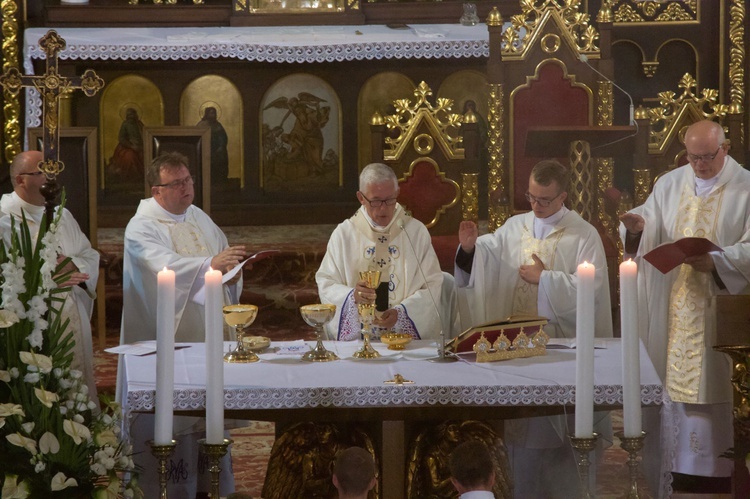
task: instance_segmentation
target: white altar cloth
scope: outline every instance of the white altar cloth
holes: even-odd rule
[[[261,362],[246,364],[224,364],[225,406],[226,411],[331,408],[369,408],[465,406],[495,407],[504,406],[572,406],[574,401],[575,375],[575,350],[549,348],[544,356],[490,363],[477,363],[466,359],[450,364],[427,362],[436,352],[434,344],[428,340],[413,341],[402,353],[386,350],[384,344],[373,344],[386,356],[379,360],[358,360],[351,357],[360,342],[326,342],[326,347],[338,353],[342,360],[324,363],[308,363],[293,357],[263,354]],[[202,343],[175,352],[175,376],[174,409],[186,411],[202,410],[205,405],[205,349]],[[154,411],[156,355],[124,355],[124,379],[121,404],[125,413]],[[602,341],[606,348],[595,350],[594,404],[602,406],[622,405],[622,379],[621,344],[619,338]],[[641,344],[641,398],[644,405],[662,404],[662,385]],[[397,373],[415,383],[402,385],[387,384]]]

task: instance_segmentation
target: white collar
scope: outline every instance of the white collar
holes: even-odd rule
[[[397,204],[395,209],[394,214],[391,220],[387,226],[382,226],[378,225],[372,220],[364,206],[360,208],[366,220],[374,232],[387,233],[393,223],[398,217],[402,208],[401,208],[400,204]]]
[[[534,237],[538,239],[543,239],[547,237],[553,229],[570,210],[569,210],[563,205],[559,211],[548,217],[542,218],[534,217]]]
[[[162,215],[167,217],[178,223],[185,222],[187,214],[187,210],[182,214],[174,214],[168,211],[158,203],[158,201],[151,197],[153,207],[159,211],[160,211]]]
[[[707,179],[701,179],[696,176],[694,177],[695,183],[695,192],[696,196],[703,197],[709,194],[714,187],[718,182],[721,175],[724,170],[728,160],[728,156],[726,156],[724,163],[721,170],[714,177]]]

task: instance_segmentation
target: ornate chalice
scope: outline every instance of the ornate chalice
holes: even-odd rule
[[[361,334],[362,333],[364,340],[363,346],[353,354],[353,358],[366,359],[380,358],[380,354],[370,345],[370,336],[372,332],[372,324],[374,319],[376,307],[374,303],[372,304],[357,304],[362,326]],[[360,279],[365,281],[367,287],[371,289],[377,288],[380,283],[381,272],[376,270],[360,271]]]
[[[237,345],[235,349],[224,355],[224,361],[231,363],[244,363],[257,362],[260,358],[253,352],[246,349],[243,341],[244,329],[252,324],[257,316],[258,308],[256,305],[251,305],[238,304],[234,305],[228,305],[223,307],[223,313],[224,319],[227,324],[235,329],[237,341]]]
[[[325,362],[338,360],[338,356],[324,347],[322,340],[324,335],[323,330],[324,325],[332,320],[335,314],[336,306],[332,304],[313,304],[300,307],[300,312],[305,322],[316,329],[317,343],[315,348],[306,353],[302,356],[302,360],[314,362]]]

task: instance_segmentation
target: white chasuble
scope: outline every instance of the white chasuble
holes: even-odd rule
[[[347,340],[359,339],[361,326],[356,305],[353,296],[353,288],[360,279],[358,272],[368,270],[381,270],[381,282],[388,282],[389,308],[395,308],[400,316],[394,329],[422,339],[438,337],[441,329],[440,317],[436,313],[432,297],[440,304],[443,277],[426,226],[406,214],[398,204],[393,219],[387,227],[373,228],[366,219],[364,208],[360,208],[354,216],[338,225],[332,234],[328,244],[326,254],[316,275],[321,302],[337,305],[335,318],[325,326],[330,339]]]
[[[554,260],[556,247],[564,231],[560,230],[554,232],[548,238],[542,239],[534,238],[528,227],[524,225],[521,240],[521,252],[522,262],[518,265],[530,265],[534,263],[531,255],[535,255],[549,268],[554,268]],[[512,314],[517,315],[538,315],[538,301],[539,285],[526,282],[519,276],[516,281],[513,304]]]

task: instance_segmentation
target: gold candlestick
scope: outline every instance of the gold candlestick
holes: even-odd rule
[[[569,436],[571,444],[578,454],[577,466],[582,487],[582,499],[588,499],[592,498],[589,487],[589,471],[590,465],[589,454],[596,446],[599,434],[593,432],[591,437],[584,437],[580,438],[572,435]]]
[[[338,360],[338,356],[333,352],[326,349],[322,342],[324,332],[323,329],[324,325],[332,320],[335,314],[336,306],[332,304],[313,304],[300,307],[300,312],[303,318],[308,325],[315,327],[316,331],[317,339],[316,347],[303,355],[302,360],[314,362],[325,362]]]
[[[364,342],[363,346],[353,354],[353,358],[364,359],[380,358],[380,354],[370,345],[370,336],[372,332],[372,323],[374,319],[375,311],[375,304],[361,303],[357,305],[362,325],[361,332],[363,336]],[[370,289],[375,289],[380,285],[381,272],[377,270],[368,270],[359,273],[361,280],[365,281],[365,285]]]
[[[237,343],[236,348],[228,353],[224,357],[224,361],[230,363],[246,363],[257,362],[260,358],[253,352],[246,349],[243,341],[244,329],[253,323],[257,316],[258,308],[256,305],[251,305],[237,304],[235,305],[228,305],[223,307],[223,314],[225,322],[230,326],[235,328]]]
[[[148,443],[150,445],[152,453],[157,459],[159,463],[158,467],[158,471],[160,490],[159,499],[167,499],[167,478],[168,474],[167,461],[173,452],[177,442],[173,440],[168,444],[155,444],[153,440],[149,440]]]
[[[638,487],[637,484],[639,460],[638,459],[638,452],[643,448],[646,432],[642,431],[640,436],[636,437],[625,437],[624,432],[620,431],[614,434],[621,442],[620,446],[624,450],[628,452],[628,463],[630,479],[630,487],[626,499],[639,499]]]
[[[219,481],[221,471],[220,464],[221,458],[226,454],[228,447],[234,440],[228,439],[224,439],[221,444],[210,444],[205,441],[205,439],[200,439],[199,443],[201,447],[201,451],[208,457],[209,472],[211,473],[211,484],[210,497],[215,498],[220,498]]]

